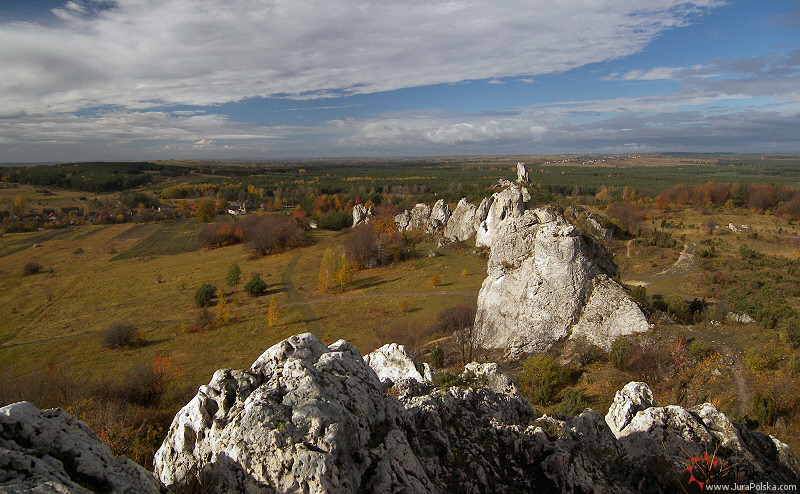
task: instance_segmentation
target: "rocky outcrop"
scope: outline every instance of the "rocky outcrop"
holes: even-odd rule
[[[478,207],[470,202],[465,198],[461,198],[445,227],[444,232],[444,237],[453,241],[466,241],[475,235],[476,229],[476,215]]]
[[[523,211],[522,191],[512,185],[496,198],[486,221],[485,238],[479,229],[476,242],[491,245],[487,276],[479,292],[475,325],[478,344],[485,348],[503,348],[511,354],[546,351],[555,343],[570,337],[582,337],[601,347],[608,349],[616,337],[648,330],[649,325],[643,312],[622,287],[612,279],[617,275],[616,266],[600,246],[582,235],[554,207]]]
[[[353,221],[352,228],[365,224],[369,223],[374,214],[374,211],[372,205],[368,208],[360,204],[358,204],[353,207],[352,212]]]
[[[675,492],[689,480],[686,465],[692,460],[679,450],[716,452],[721,465],[735,465],[742,482],[757,480],[771,485],[798,479],[800,468],[791,450],[780,441],[733,424],[709,404],[687,410],[680,407],[655,408],[649,388],[644,383],[631,383],[619,392],[606,418],[589,408],[576,417],[540,417],[496,364],[469,363],[459,375],[437,380],[439,385],[406,377],[420,367],[412,361],[393,383],[380,381],[370,364],[404,355],[399,346],[385,347],[363,359],[354,348],[342,340],[328,348],[309,334],[294,336],[268,349],[248,371],[221,370],[176,417],[155,460],[155,472],[164,483],[179,492],[187,479],[197,479],[206,491],[235,493],[254,492],[468,492],[606,492],[610,493]]]
[[[526,168],[524,163],[518,162],[517,165],[517,182],[522,183],[528,183],[528,172]]]
[[[131,493],[161,493],[164,489],[151,473],[123,456],[116,458],[90,428],[61,409],[40,410],[29,402],[20,402],[0,408],[0,493],[77,493],[108,492]]]
[[[418,382],[428,382],[432,381],[434,373],[433,369],[426,363],[418,364],[412,359],[405,346],[394,343],[390,343],[379,348],[369,354],[364,356],[365,363],[371,367],[376,373],[381,381],[386,381],[395,382],[406,379],[412,379]]]
[[[515,221],[519,219],[527,208],[527,204],[530,200],[530,196],[526,188],[519,185],[508,182],[504,189],[492,195],[490,200],[485,200],[478,209],[476,215],[482,218],[476,228],[476,247],[491,247],[495,240],[502,237],[512,229]]]
[[[395,221],[398,231],[423,230],[427,233],[442,233],[448,223],[452,213],[443,199],[439,199],[432,207],[422,203],[416,204],[411,210],[407,210],[395,216]]]

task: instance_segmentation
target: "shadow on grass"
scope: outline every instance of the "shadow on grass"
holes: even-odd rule
[[[383,278],[376,276],[369,277],[354,281],[351,286],[354,288],[358,288],[360,289],[373,287],[396,281],[400,279],[399,277],[390,279],[386,278]]]
[[[295,323],[300,323],[307,324],[325,319],[326,319],[326,316],[319,316],[321,317],[309,318],[301,318],[295,321]]]

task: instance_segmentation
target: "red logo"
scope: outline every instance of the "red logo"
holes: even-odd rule
[[[702,491],[706,480],[708,480],[712,471],[717,468],[719,462],[715,454],[713,459],[708,456],[706,451],[703,458],[698,458],[691,456],[692,464],[684,470],[690,472],[690,478],[688,482],[690,486],[692,482],[696,482]],[[698,480],[694,473],[698,473],[703,479],[703,481]]]

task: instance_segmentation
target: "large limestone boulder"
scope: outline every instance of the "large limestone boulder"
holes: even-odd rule
[[[800,463],[788,446],[772,436],[750,430],[731,421],[708,402],[688,409],[678,406],[655,407],[649,387],[645,383],[631,382],[617,393],[605,420],[623,448],[630,457],[642,460],[667,455],[667,460],[677,466],[685,464],[693,458],[703,458],[706,454],[715,456],[719,461],[718,471],[722,481],[761,482],[770,485],[796,483],[800,478]]]
[[[374,213],[372,206],[368,208],[360,204],[358,204],[353,207],[352,212],[353,222],[352,227],[354,228],[361,225],[369,223]]]
[[[522,216],[527,207],[530,196],[527,189],[518,184],[513,184],[509,182],[503,190],[494,194],[491,200],[482,202],[477,214],[481,219],[476,228],[476,247],[491,247],[494,241],[504,235],[515,220]]]
[[[438,233],[443,232],[452,214],[448,206],[443,199],[439,199],[434,203],[427,221],[426,230],[427,233]]]
[[[514,208],[520,205],[521,192],[509,188],[510,192],[496,199],[489,217],[498,220],[492,224],[487,278],[483,282],[478,298],[475,328],[478,344],[485,348],[502,348],[513,354],[545,351],[557,342],[569,337],[581,337],[608,349],[616,337],[649,330],[649,325],[643,312],[622,287],[612,279],[617,273],[616,266],[600,246],[583,236],[553,207],[520,212]],[[505,210],[505,215],[492,215]]]
[[[457,205],[444,230],[444,237],[453,241],[466,241],[475,235],[476,231],[476,216],[478,208],[477,206],[469,202],[466,198],[462,198]]]
[[[259,357],[248,371],[220,370],[175,417],[165,440],[154,459],[155,472],[165,485],[178,489],[193,477],[199,478],[209,491],[234,493],[255,492],[379,492],[383,491],[432,492],[433,488],[403,434],[391,422],[393,412],[387,410],[383,388],[376,374],[349,343],[340,341],[328,348],[309,333],[294,336],[272,347]]]
[[[364,362],[374,370],[381,381],[388,381],[395,382],[406,379],[412,379],[418,382],[428,382],[432,381],[434,373],[432,368],[427,363],[417,364],[411,357],[405,346],[394,343],[390,343],[379,348],[369,354],[364,356]]]
[[[155,477],[143,468],[123,456],[116,458],[94,432],[82,422],[60,409],[41,410],[27,402],[20,402],[0,408],[0,493],[72,493],[79,494],[97,492],[134,493],[158,493],[164,490]]]
[[[526,168],[524,163],[518,161],[517,166],[517,182],[522,183],[528,183],[529,178],[528,177],[528,172]]]

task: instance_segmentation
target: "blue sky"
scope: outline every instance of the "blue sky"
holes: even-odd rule
[[[800,152],[800,1],[648,0],[566,0],[555,2],[504,0],[410,0],[390,2],[287,0],[29,0],[0,2],[0,162],[166,159],[262,159],[347,156],[423,156],[465,154],[535,154],[687,151],[702,152]]]

